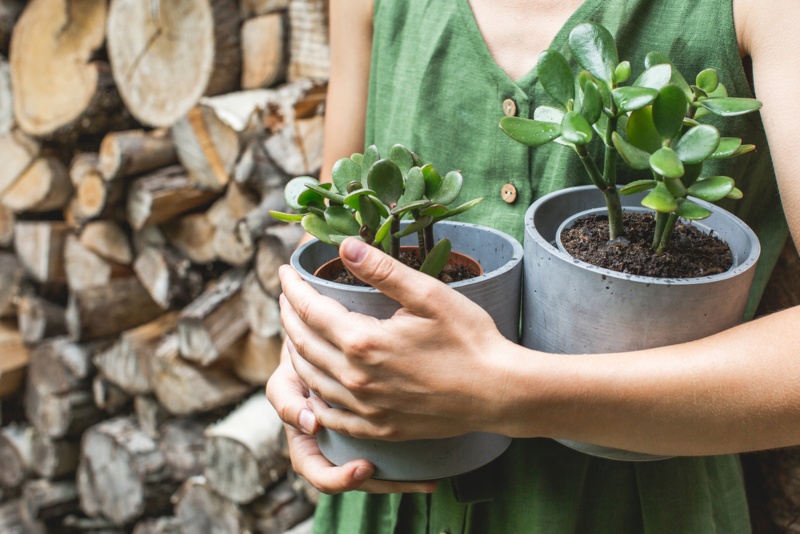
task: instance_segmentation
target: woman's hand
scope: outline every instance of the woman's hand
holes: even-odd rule
[[[432,492],[436,486],[436,482],[408,483],[400,483],[370,479],[374,471],[374,466],[365,460],[355,460],[339,467],[332,464],[320,452],[315,435],[321,428],[311,410],[307,407],[308,389],[299,378],[293,369],[285,343],[281,355],[281,363],[269,380],[266,390],[267,396],[284,422],[286,431],[293,468],[299,474],[304,477],[321,492],[331,494],[354,490],[359,490],[371,493],[417,492]]]
[[[311,398],[309,404],[321,426],[352,436],[394,441],[455,436],[478,430],[500,430],[497,419],[506,381],[495,357],[514,345],[502,336],[487,313],[467,298],[433,278],[408,268],[377,249],[354,239],[348,239],[341,246],[340,253],[347,269],[404,306],[386,321],[351,312],[333,300],[320,295],[287,266],[280,269],[284,295],[281,299],[283,324],[291,341],[289,352],[294,368],[302,381],[326,401],[345,409],[331,408],[319,398]]]

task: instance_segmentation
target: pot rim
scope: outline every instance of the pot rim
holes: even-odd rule
[[[639,282],[647,284],[668,285],[696,285],[722,281],[739,276],[743,273],[754,268],[759,258],[761,249],[759,240],[753,230],[739,218],[726,210],[715,205],[698,199],[693,199],[693,201],[727,220],[743,233],[750,244],[750,253],[743,257],[738,258],[739,263],[723,273],[700,277],[688,278],[666,278],[627,274],[596,266],[573,257],[545,239],[536,227],[534,220],[534,213],[552,199],[572,193],[578,193],[588,191],[597,191],[600,202],[599,207],[604,206],[601,194],[594,185],[586,185],[565,188],[545,195],[534,202],[526,211],[524,224],[526,236],[530,236],[536,243],[561,260],[579,267],[610,278],[632,282]],[[739,255],[734,252],[734,257]]]

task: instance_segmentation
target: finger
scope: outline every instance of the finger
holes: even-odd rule
[[[358,414],[352,411],[329,406],[327,402],[312,396],[307,400],[307,406],[311,409],[321,426],[341,434],[361,439],[378,439],[388,441],[396,441],[397,433],[391,428],[377,426]],[[338,405],[342,403],[331,401]]]
[[[321,427],[313,413],[307,406],[307,389],[293,369],[289,359],[279,365],[268,381],[266,388],[266,396],[284,422],[293,427],[309,434],[313,434],[319,431]]]
[[[327,402],[331,402],[350,409],[358,409],[360,404],[355,398],[352,393],[336,380],[325,373],[321,371],[309,362],[295,350],[291,347],[290,354],[294,368],[300,378],[313,391]]]

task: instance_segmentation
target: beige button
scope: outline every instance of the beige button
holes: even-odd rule
[[[515,202],[517,195],[517,190],[513,184],[508,183],[502,186],[501,192],[502,198],[505,202],[510,204]]]
[[[516,104],[513,99],[508,98],[503,101],[503,111],[506,116],[515,116],[517,112],[517,108]]]

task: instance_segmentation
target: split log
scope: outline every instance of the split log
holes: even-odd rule
[[[129,395],[116,385],[108,380],[99,373],[93,378],[92,389],[93,397],[95,405],[106,413],[112,415],[116,415],[128,410],[130,404],[132,399]]]
[[[330,67],[330,52],[328,42],[328,0],[292,0],[289,4],[289,15],[291,23],[290,33],[291,37],[290,54],[291,59],[288,76],[290,81],[305,78],[328,79]]]
[[[322,161],[323,125],[323,116],[318,116],[313,118],[301,119],[295,119],[267,139],[264,144],[266,151],[275,162],[287,173],[291,175],[313,175],[318,174]]]
[[[163,231],[170,244],[190,259],[194,264],[208,264],[218,259],[214,246],[214,237],[216,230],[215,226],[210,222],[206,212],[187,215],[179,218],[164,225]]]
[[[46,339],[67,334],[65,311],[64,307],[44,299],[29,291],[19,297],[17,307],[18,323],[23,342],[29,345],[34,345]]]
[[[150,361],[154,356],[155,352],[161,341],[168,333],[174,331],[177,321],[178,312],[168,312],[149,322],[135,328],[122,332],[117,342],[108,349],[96,355],[94,359],[94,363],[107,379],[118,386],[129,395],[140,395],[152,392],[150,373]]]
[[[271,210],[282,212],[287,212],[287,204],[282,189],[277,189],[266,194],[262,199],[258,206],[250,211],[242,218],[237,221],[234,232],[236,240],[244,247],[249,250],[253,250],[256,246],[257,241],[263,236],[266,229],[270,227],[278,224],[278,220],[273,217],[270,213]]]
[[[108,261],[84,246],[79,238],[73,235],[68,235],[64,247],[64,268],[68,285],[71,291],[76,292],[107,286],[112,279],[131,276],[132,272],[129,267]]]
[[[232,370],[237,377],[246,383],[256,386],[264,386],[278,365],[283,341],[280,335],[275,335],[265,338],[251,331],[231,349]]]
[[[10,316],[16,313],[15,299],[19,296],[23,275],[23,269],[16,255],[0,251],[0,317],[5,317]]]
[[[19,500],[13,500],[0,503],[0,532],[7,534],[30,534],[26,529],[22,522],[20,515],[21,508]]]
[[[137,0],[117,0],[111,4],[108,20],[108,39],[107,48],[117,86],[128,109],[143,124],[166,127],[172,125],[192,108],[201,96],[226,93],[235,89],[239,80],[241,61],[238,8],[233,0],[193,0],[180,5],[164,2],[156,4],[144,3]]]
[[[221,260],[235,266],[242,266],[250,262],[255,252],[254,247],[236,239],[236,231],[237,223],[249,213],[256,209],[255,199],[236,183],[231,183],[227,190],[225,197],[217,201],[207,212],[209,220],[215,227],[213,242],[214,250]]]
[[[71,342],[65,338],[57,338],[38,345],[31,351],[28,375],[28,389],[36,389],[39,393],[48,394],[58,394],[81,390],[88,390],[95,371],[95,367],[92,360],[94,354],[103,347],[104,343],[77,344]]]
[[[265,489],[279,481],[285,474],[289,465],[288,456],[284,454],[285,438],[282,421],[263,393],[259,392],[250,398],[224,419],[206,430],[206,452],[207,462],[204,474],[216,492],[235,503],[244,504],[251,502],[264,493]]]
[[[275,299],[279,298],[281,291],[280,281],[278,275],[278,270],[280,266],[288,263],[293,252],[297,247],[305,233],[300,225],[280,224],[269,228],[259,242],[255,262],[255,268],[259,281],[266,292]]]
[[[139,231],[135,232],[132,237],[134,253],[137,254],[150,247],[162,247],[168,245],[168,242],[166,237],[160,226],[154,226],[156,225],[146,227]]]
[[[271,296],[262,288],[255,271],[250,271],[243,282],[242,291],[244,313],[251,331],[264,338],[269,338],[281,332],[280,309],[277,300]]]
[[[33,457],[33,428],[28,424],[23,425],[11,424],[0,429],[0,463],[3,467],[0,471],[0,486],[7,488],[15,488],[21,486],[28,476],[31,470]]]
[[[189,477],[173,497],[175,514],[181,523],[184,534],[205,534],[209,532],[251,532],[251,518],[237,505],[214,492],[204,477]]]
[[[218,360],[221,354],[238,340],[247,332],[248,324],[243,312],[241,290],[247,272],[242,269],[233,269],[215,281],[211,282],[200,296],[182,311],[179,317],[177,327],[181,355],[186,359],[207,367]]]
[[[25,410],[28,418],[38,431],[52,438],[65,438],[79,435],[92,425],[103,418],[103,412],[95,406],[92,392],[82,390],[61,394],[43,393],[30,386],[25,389]]]
[[[122,417],[107,420],[89,429],[83,437],[81,457],[77,477],[81,509],[90,516],[102,515],[120,526],[130,522],[143,515],[152,515],[165,511],[169,504],[169,497],[177,487],[168,478],[163,457],[156,442],[144,434],[131,419]]]
[[[34,521],[40,520],[45,521],[63,517],[79,511],[79,501],[77,487],[74,480],[53,481],[41,479],[28,481],[23,487],[22,500],[22,515]]]
[[[178,162],[173,142],[168,129],[157,129],[147,132],[140,130],[134,130],[118,132],[109,132],[102,140],[99,150],[99,169],[103,178],[107,181],[113,181],[119,178],[142,174],[173,165]]]
[[[87,0],[76,4],[67,0],[31,0],[16,25],[12,36],[10,61],[13,84],[15,114],[18,125],[28,134],[41,137],[68,135],[73,136],[83,133],[93,134],[118,129],[129,122],[129,118],[115,89],[108,64],[92,60],[95,53],[103,44],[107,9],[105,0]]]
[[[266,152],[261,139],[252,139],[245,147],[240,156],[233,173],[234,181],[255,191],[262,197],[276,190],[283,191],[285,185],[291,178],[270,158]]]
[[[67,311],[67,323],[70,336],[76,341],[95,339],[116,334],[151,321],[162,313],[161,308],[152,300],[136,276],[122,278],[112,278],[107,285],[74,292],[70,295]]]
[[[99,163],[98,154],[94,152],[80,152],[73,157],[69,165],[69,178],[74,187],[78,188],[83,181],[89,176],[99,174],[99,169],[98,167]]]
[[[179,354],[179,346],[177,336],[168,336],[163,340],[151,362],[152,366],[151,374],[154,391],[158,399],[171,414],[180,415],[205,412],[238,402],[251,391],[251,387],[232,377],[227,371],[216,368],[204,368],[193,365],[182,359]]]
[[[240,0],[240,10],[243,18],[248,19],[246,18],[256,17],[287,9],[289,4],[289,0]]]
[[[139,428],[152,439],[157,440],[160,438],[160,425],[169,418],[169,414],[153,395],[137,395],[134,400],[134,410],[137,420]]]
[[[134,270],[142,283],[154,301],[163,309],[180,308],[192,301],[202,292],[204,281],[202,276],[192,265],[191,261],[173,249],[158,247],[148,247],[138,255],[133,266]]]
[[[15,249],[18,256],[27,273],[35,280],[42,283],[62,284],[66,282],[63,259],[65,239],[69,233],[69,228],[64,222],[56,221],[24,221],[18,220],[15,227]]]
[[[18,391],[22,385],[26,369],[29,362],[29,351],[24,345],[21,335],[17,331],[0,324],[0,398],[8,397]]]
[[[242,74],[241,85],[243,89],[252,89],[270,87],[285,78],[288,59],[288,19],[285,12],[277,12],[264,15],[245,21],[242,28]]]
[[[40,147],[39,143],[17,128],[10,131],[0,133],[0,151],[3,155],[3,164],[0,168],[0,195],[12,186],[23,173],[27,169],[28,169],[38,156],[40,151]]]
[[[105,220],[101,221],[95,221],[86,225],[80,235],[80,241],[83,246],[105,259],[109,261],[124,265],[130,265],[133,259],[133,254],[129,240],[126,234],[119,224],[113,221]]]
[[[72,195],[73,189],[66,169],[60,161],[51,157],[37,158],[17,179],[14,184],[5,190],[0,197],[0,202],[14,212],[46,212],[60,209],[67,205]]]
[[[33,437],[33,459],[32,466],[33,470],[38,476],[50,479],[59,478],[74,473],[77,468],[80,450],[79,440],[61,439],[53,439],[37,430]]]
[[[254,502],[247,508],[254,516],[254,523],[256,532],[270,533],[275,532],[286,532],[311,516],[314,510],[314,506],[296,493],[288,480],[283,480],[266,494]]]
[[[6,207],[0,204],[0,248],[9,247],[13,246],[14,236],[15,216],[13,212]]]
[[[121,181],[108,182],[102,179],[99,172],[93,172],[85,175],[76,187],[76,191],[65,212],[65,217],[73,226],[80,227],[95,219],[124,219],[124,211],[119,209],[119,204],[124,203],[125,189],[125,184]]]
[[[0,56],[0,134],[4,134],[10,132],[14,125],[13,97],[10,72],[10,67],[5,57]],[[0,2],[0,41],[4,41],[3,36],[4,11],[8,2]]]
[[[172,166],[142,177],[136,180],[130,188],[127,201],[128,220],[134,230],[139,230],[149,225],[167,221],[189,210],[205,205],[217,197],[217,193],[201,190],[194,186],[186,171],[181,166]]]
[[[177,517],[169,517],[149,518],[144,519],[136,523],[131,534],[181,534],[184,532],[182,523]]]
[[[164,456],[167,468],[173,480],[181,482],[192,476],[196,476],[202,474],[205,462],[204,435],[206,425],[199,421],[186,418],[169,420],[162,424],[159,446]]]

